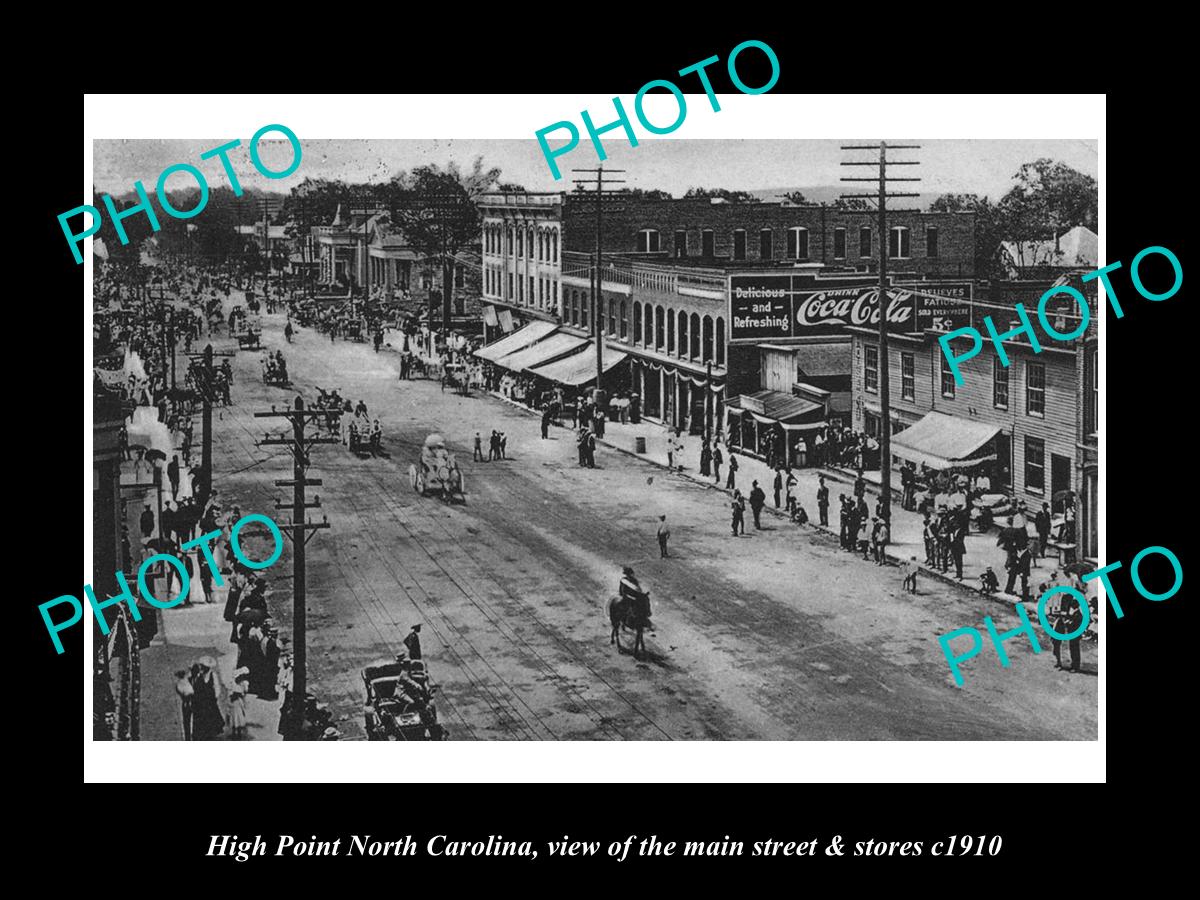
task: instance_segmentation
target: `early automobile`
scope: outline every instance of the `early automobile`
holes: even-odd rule
[[[365,692],[364,715],[366,732],[369,740],[440,740],[446,735],[438,722],[436,705],[431,698],[437,689],[430,681],[423,661],[398,658],[394,660],[378,660],[366,666],[361,672]]]
[[[409,467],[410,484],[417,493],[424,495],[430,492],[436,492],[445,500],[452,500],[456,494],[465,501],[464,477],[454,454],[446,449],[444,439],[439,433],[429,434],[424,443],[419,460]]]

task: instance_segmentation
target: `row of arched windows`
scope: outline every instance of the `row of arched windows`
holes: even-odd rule
[[[542,262],[559,263],[559,237],[557,229],[532,225],[515,226],[507,226],[500,224],[485,224],[483,231],[484,252],[495,255],[506,254],[511,257],[534,259]]]
[[[678,311],[658,305],[643,304],[637,300],[631,303],[622,298],[602,298],[598,313],[606,334],[658,352],[701,363],[725,364],[725,322],[722,316],[713,317],[683,310]],[[588,329],[591,304],[590,292],[583,290],[569,289],[564,291],[563,320],[573,326]]]

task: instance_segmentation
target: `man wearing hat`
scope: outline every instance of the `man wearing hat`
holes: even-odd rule
[[[411,660],[420,660],[422,656],[420,637],[421,624],[417,624],[412,627],[410,632],[403,641]]]

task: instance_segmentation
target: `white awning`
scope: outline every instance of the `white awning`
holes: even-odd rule
[[[595,344],[589,341],[586,345],[568,357],[530,369],[530,373],[565,386],[576,387],[595,380],[596,376]],[[627,359],[629,355],[606,347],[603,358],[603,371],[607,372]]]
[[[483,360],[494,362],[503,356],[514,353],[525,348],[546,337],[555,331],[557,326],[550,322],[534,321],[519,330],[475,351],[474,355]]]
[[[497,365],[515,372],[521,372],[561,358],[574,352],[588,343],[586,338],[578,337],[562,332],[556,332],[526,348],[519,350],[496,360]]]
[[[1002,430],[1000,426],[965,419],[937,412],[930,412],[911,427],[893,435],[891,441],[891,453],[919,464],[924,463],[932,469],[943,469],[973,466],[991,459],[995,455],[982,452],[987,444]]]

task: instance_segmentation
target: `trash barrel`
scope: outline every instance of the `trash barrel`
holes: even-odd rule
[[[646,438],[643,436],[635,436],[635,452],[639,454],[644,454],[646,451]]]

